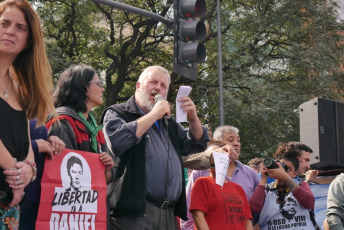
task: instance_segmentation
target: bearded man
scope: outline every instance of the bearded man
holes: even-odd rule
[[[188,97],[177,99],[182,103],[181,109],[186,112],[189,124],[188,132],[170,116],[170,106],[168,101],[166,100],[170,83],[170,75],[165,68],[158,66],[150,66],[143,71],[136,85],[136,92],[126,103],[111,106],[105,110],[103,117],[105,139],[110,151],[116,156],[112,179],[112,194],[109,202],[112,212],[111,229],[153,229],[174,229],[179,229],[175,216],[186,219],[186,203],[182,161],[181,157],[194,153],[204,151],[209,137],[206,129],[202,125],[197,115],[195,103]]]
[[[297,205],[296,201],[293,198],[289,197],[288,197],[281,211],[283,217],[290,221],[291,220],[293,219],[296,213]]]

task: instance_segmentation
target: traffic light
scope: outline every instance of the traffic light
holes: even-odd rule
[[[198,19],[204,17],[206,12],[206,4],[205,0],[173,0],[174,16],[174,21],[173,25],[174,35],[174,56],[173,60],[174,68],[174,72],[180,75],[188,78],[192,80],[195,80],[197,76],[197,63],[205,62],[206,54],[206,50],[204,44],[198,42],[204,39],[206,35],[206,27],[204,23]]]

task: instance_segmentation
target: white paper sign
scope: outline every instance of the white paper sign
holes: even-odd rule
[[[220,185],[222,187],[224,183],[225,177],[226,177],[229,164],[229,160],[228,155],[223,153],[217,152],[213,152],[213,155],[215,164],[216,180],[216,184]]]
[[[179,102],[178,99],[182,97],[187,97],[191,91],[192,88],[189,86],[180,86],[178,92],[176,99],[176,121],[179,122],[186,122],[187,120],[187,113],[185,112],[180,108],[182,104],[182,102]]]

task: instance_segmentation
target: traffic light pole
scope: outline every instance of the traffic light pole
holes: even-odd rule
[[[222,64],[222,45],[221,41],[222,37],[221,30],[221,26],[220,7],[220,0],[217,0],[217,29],[218,49],[218,64],[219,84],[219,119],[220,125],[225,125],[224,120],[224,116],[223,97],[223,83]]]
[[[145,17],[151,18],[155,20],[164,24],[169,29],[173,27],[173,20],[171,19],[167,19],[159,15],[142,9],[135,7],[122,3],[110,0],[92,0],[93,2],[106,5],[111,7],[134,13]]]

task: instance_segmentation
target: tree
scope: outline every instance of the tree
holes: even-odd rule
[[[223,35],[224,91],[224,106],[226,117],[226,124],[233,124],[240,128],[243,142],[243,149],[244,161],[258,155],[271,155],[276,149],[278,142],[284,141],[299,140],[299,132],[298,117],[293,112],[299,105],[315,96],[320,96],[343,101],[343,95],[340,90],[343,86],[343,71],[340,67],[343,61],[343,48],[340,44],[343,38],[339,32],[343,30],[342,22],[337,21],[336,4],[330,1],[326,6],[324,1],[266,1],[252,0],[250,1],[228,1],[222,3],[222,24],[230,27]],[[214,96],[200,98],[198,104],[207,105],[202,108],[201,115],[211,111],[205,123],[217,124],[217,108],[211,107],[217,99],[216,91],[217,83],[212,76],[217,72],[216,68],[217,56],[208,54],[207,70],[201,80],[197,82],[198,92],[215,92]],[[212,39],[206,44],[213,46],[216,41]],[[210,23],[210,31],[215,27]]]
[[[240,128],[243,142],[243,162],[257,155],[270,156],[276,149],[278,142],[299,139],[298,117],[292,112],[299,105],[315,96],[321,96],[336,100],[343,100],[342,60],[343,54],[342,37],[339,32],[343,30],[342,22],[337,20],[336,5],[333,1],[315,0],[298,1],[288,0],[275,1],[271,0],[238,0],[234,1],[221,1],[221,12],[223,41],[224,105],[227,124],[231,124]],[[135,84],[141,71],[148,65],[159,64],[172,71],[172,31],[154,20],[84,0],[35,0],[35,4],[43,22],[49,57],[52,65],[55,77],[66,67],[73,63],[86,63],[96,68],[106,82],[106,105],[125,101],[134,92]],[[209,30],[205,42],[208,56],[206,62],[199,66],[199,75],[195,83],[172,74],[172,84],[169,98],[173,101],[179,85],[184,84],[193,86],[191,96],[194,100],[203,123],[215,128],[218,124],[218,97],[216,6],[214,1],[207,1],[208,9],[205,19]],[[127,1],[122,2],[156,13],[164,17],[173,17],[171,9],[172,1],[143,0]]]
[[[107,88],[106,93],[106,104],[108,105],[126,100],[133,92],[134,84],[143,68],[151,64],[161,64],[168,63],[167,68],[171,69],[172,54],[170,49],[171,45],[171,32],[163,26],[153,19],[145,18],[131,13],[125,12],[102,5],[96,4],[91,1],[83,1],[71,0],[57,1],[50,0],[46,1],[36,1],[40,15],[43,21],[47,40],[49,56],[56,74],[72,63],[78,63],[82,62],[91,65],[104,73]],[[162,4],[158,1],[153,1],[143,2],[137,2],[137,7],[143,8],[159,14],[165,17],[171,7],[171,3]]]

